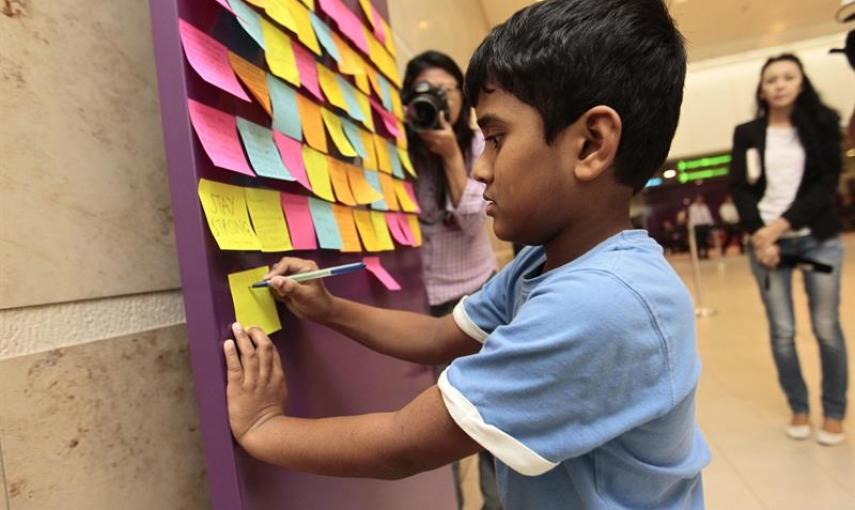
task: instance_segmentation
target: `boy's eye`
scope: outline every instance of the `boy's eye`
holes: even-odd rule
[[[485,137],[485,141],[490,144],[492,144],[494,149],[498,149],[500,147],[503,135],[497,134],[493,135],[492,135]]]

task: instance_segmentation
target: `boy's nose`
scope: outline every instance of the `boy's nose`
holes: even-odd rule
[[[483,155],[475,160],[472,171],[472,177],[479,182],[486,184],[489,184],[492,180],[492,169],[489,162],[487,162]]]

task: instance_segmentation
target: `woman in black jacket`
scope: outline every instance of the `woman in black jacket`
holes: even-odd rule
[[[791,439],[805,439],[811,435],[807,390],[801,371],[794,343],[795,330],[791,286],[793,269],[807,260],[831,265],[831,273],[803,270],[813,331],[819,342],[822,371],[823,424],[817,432],[817,442],[826,445],[838,444],[844,440],[842,425],[846,407],[847,361],[845,342],[839,320],[839,309],[843,247],[839,235],[841,227],[834,205],[836,190],[842,165],[840,148],[841,136],[838,114],[822,103],[796,56],[785,54],[766,60],[756,92],[758,118],[735,128],[732,155],[731,180],[732,193],[744,229],[751,234],[750,259],[752,270],[758,283],[770,326],[772,348],[780,384],[786,395],[792,411],[792,418],[786,430]]]

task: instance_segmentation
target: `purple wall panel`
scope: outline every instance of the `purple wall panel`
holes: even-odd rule
[[[194,377],[212,504],[216,510],[317,509],[438,509],[455,507],[451,473],[447,467],[397,482],[323,477],[281,470],[248,457],[234,443],[228,426],[225,402],[225,375],[221,347],[235,318],[226,277],[227,273],[271,263],[280,255],[220,251],[209,232],[195,191],[200,177],[245,186],[258,186],[301,194],[297,184],[249,178],[214,167],[193,134],[187,110],[187,97],[267,125],[269,121],[258,104],[247,104],[202,81],[185,61],[178,33],[179,16],[226,44],[234,51],[261,65],[263,57],[237,26],[234,18],[213,0],[149,0],[171,194]],[[272,336],[282,356],[289,387],[289,414],[304,417],[336,416],[398,409],[433,383],[432,369],[378,355],[323,327],[296,319],[280,306],[283,330]],[[388,292],[365,271],[326,281],[331,291],[341,296],[379,306],[420,311],[428,310],[421,277],[420,251],[400,248],[382,256],[383,263],[405,288],[399,292]],[[315,259],[321,267],[356,261],[359,255],[319,251],[292,254]],[[381,13],[387,14],[386,2],[376,3]],[[359,13],[357,0],[344,2]]]

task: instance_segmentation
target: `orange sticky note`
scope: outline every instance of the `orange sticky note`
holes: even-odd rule
[[[334,215],[339,228],[339,232],[342,244],[341,252],[358,252],[362,251],[362,247],[360,243],[351,208],[340,204],[333,204],[332,206]]]
[[[345,41],[339,37],[337,33],[333,32],[332,37],[334,43],[338,49],[341,59],[338,64],[339,71],[344,74],[353,75],[366,73],[366,67],[361,67],[357,55]]]
[[[392,106],[394,115],[400,120],[404,120],[404,112],[401,97],[399,92],[394,88],[390,87],[390,94],[392,98]]]
[[[341,154],[347,157],[356,157],[357,153],[344,134],[341,119],[335,114],[325,108],[321,108],[321,114],[331,138]]]
[[[330,179],[337,198],[339,202],[352,206],[357,204],[348,181],[348,169],[349,165],[332,157],[328,157],[327,160]]]
[[[313,192],[319,197],[331,202],[335,201],[331,187],[326,155],[307,146],[303,146],[303,158],[309,180],[311,184]]]
[[[359,209],[353,209],[353,216],[357,226],[358,232],[367,251],[372,252],[377,252],[382,250],[382,248],[375,233],[373,224],[369,210]]]
[[[237,75],[268,114],[272,116],[272,112],[265,71],[237,55],[229,51],[228,57],[232,68]]]
[[[379,211],[370,211],[371,220],[374,227],[374,231],[378,241],[379,245],[382,250],[394,250],[395,248],[386,221],[384,213]]]
[[[351,165],[346,165],[347,175],[354,198],[355,202],[359,204],[368,204],[384,199],[382,193],[372,187],[366,180],[362,169],[356,167]]]
[[[385,139],[379,135],[375,134],[373,136],[377,160],[378,170],[391,174],[392,170],[392,166],[390,156],[388,152],[388,146]]]
[[[422,245],[422,234],[419,221],[418,220],[418,216],[413,214],[407,214],[407,220],[410,227],[410,230],[413,235],[415,241],[414,246],[418,247]]]
[[[328,148],[321,112],[321,107],[309,99],[300,94],[297,94],[297,104],[303,131],[307,142],[312,147],[325,153],[328,152]]]
[[[296,0],[284,0],[283,4],[287,5],[295,25],[294,31],[297,35],[299,40],[316,55],[323,55],[317,38],[311,24],[310,11]]]
[[[396,211],[402,210],[396,197],[396,190],[393,177],[387,174],[379,173],[382,194],[389,210]]]
[[[317,64],[318,74],[318,78],[323,92],[329,102],[335,106],[343,110],[347,110],[347,104],[343,94],[338,85],[335,73],[323,65],[319,63]]]
[[[295,56],[291,44],[291,40],[287,35],[265,19],[261,18],[262,33],[266,49],[265,54],[271,72],[275,75],[287,81],[295,86],[300,86],[301,84]]]
[[[395,194],[403,210],[408,213],[419,212],[419,209],[415,202],[406,189],[404,181],[393,179]]]
[[[406,150],[408,149],[408,142],[404,125],[401,120],[396,120],[396,126],[399,134],[396,138],[396,142],[397,146]]]
[[[363,162],[363,167],[377,170],[376,169],[378,164],[376,155],[376,151],[374,147],[374,141],[373,134],[365,131],[360,131],[360,133],[367,155]]]

